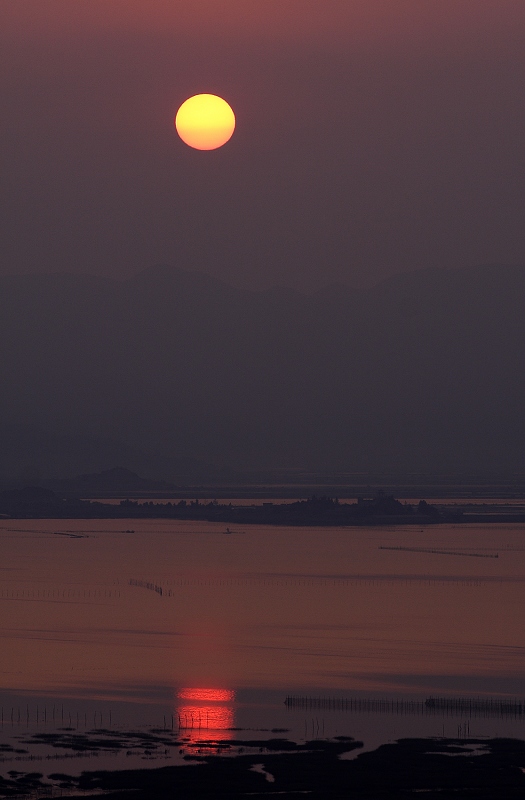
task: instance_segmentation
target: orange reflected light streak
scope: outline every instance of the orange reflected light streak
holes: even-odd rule
[[[178,699],[209,703],[210,702],[233,702],[235,698],[235,692],[232,690],[219,689],[201,688],[182,688],[177,695]]]
[[[179,706],[177,712],[179,730],[184,732],[184,737],[189,743],[194,744],[201,742],[210,738],[210,733],[215,741],[220,741],[228,739],[234,726],[234,710],[233,705],[224,705],[224,703],[233,703],[235,696],[235,692],[231,690],[192,688],[183,688],[176,694],[179,700],[190,701],[190,703]]]
[[[201,739],[206,734],[212,732],[215,739],[225,739],[229,737],[230,731],[234,726],[234,715],[233,708],[226,706],[188,706],[179,707],[178,712],[178,717],[179,729],[188,734],[191,741],[195,741]]]

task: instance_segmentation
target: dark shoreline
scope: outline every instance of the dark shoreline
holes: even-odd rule
[[[333,497],[313,495],[309,498],[285,502],[263,502],[259,504],[246,505],[194,498],[191,502],[184,499],[170,501],[160,498],[145,500],[123,499],[117,504],[68,496],[40,487],[27,487],[0,492],[0,519],[164,519],[215,522],[225,525],[224,533],[230,533],[229,525],[273,525],[297,527],[378,526],[386,525],[421,526],[451,523],[525,523],[525,513],[522,507],[518,512],[508,506],[502,509],[491,506],[487,509],[481,510],[468,504],[456,504],[452,507],[432,505],[424,500],[414,503],[403,502],[389,495],[380,492],[374,497],[359,497],[356,502],[345,502]]]
[[[448,738],[402,739],[349,759],[340,757],[362,747],[362,743],[347,736],[328,740],[314,740],[299,744],[282,739],[254,740],[202,741],[193,746],[194,753],[184,756],[188,764],[158,768],[84,772],[78,778],[55,772],[47,779],[38,773],[8,773],[9,778],[0,778],[0,798],[60,796],[64,798],[89,797],[95,791],[98,797],[119,800],[172,800],[176,799],[262,797],[276,795],[291,798],[303,794],[314,800],[325,798],[332,800],[404,800],[420,793],[430,800],[469,798],[476,800],[513,800],[525,796],[525,741],[513,739],[452,739]]]
[[[5,519],[26,518],[109,519],[169,519],[217,522],[225,524],[254,524],[304,526],[388,525],[395,524],[411,525],[434,524],[441,522],[461,521],[461,512],[455,510],[446,514],[422,500],[416,506],[401,502],[392,496],[380,494],[373,498],[359,498],[356,503],[340,502],[337,498],[312,496],[306,500],[284,503],[264,503],[260,505],[245,506],[215,501],[202,502],[197,498],[193,501],[159,502],[124,499],[117,505],[64,496],[40,487],[28,487],[0,492],[0,515]]]

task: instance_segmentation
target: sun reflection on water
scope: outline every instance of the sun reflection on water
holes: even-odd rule
[[[179,691],[177,695],[179,699],[200,702],[233,702],[235,698],[235,692],[232,690],[219,689],[201,688],[184,688]]]
[[[183,688],[178,691],[177,700],[187,701],[179,705],[176,710],[179,729],[183,735],[185,740],[192,744],[210,740],[221,741],[231,738],[231,730],[234,726],[234,708],[235,692],[231,690],[206,688]]]

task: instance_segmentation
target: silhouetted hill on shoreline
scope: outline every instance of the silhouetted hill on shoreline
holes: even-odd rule
[[[525,375],[525,268],[499,267],[419,272],[402,275],[364,291],[325,290],[311,296],[287,289],[253,292],[236,289],[208,276],[165,266],[152,268],[122,282],[86,276],[44,275],[0,278],[2,305],[0,331],[3,390],[0,399],[0,475],[37,474],[43,478],[101,471],[119,465],[148,477],[178,482],[183,473],[225,475],[235,470],[295,468],[353,471],[509,471],[522,469],[525,446]]]
[[[100,498],[96,500],[81,499],[66,492],[54,492],[47,488],[30,486],[22,488],[0,491],[0,519],[138,519],[197,520],[220,523],[226,527],[222,530],[216,529],[216,533],[235,533],[240,529],[229,530],[228,524],[251,525],[308,526],[327,527],[336,526],[391,525],[431,525],[441,523],[525,523],[524,511],[511,506],[473,508],[467,504],[450,507],[438,507],[421,500],[417,503],[399,501],[391,495],[380,492],[374,497],[359,497],[356,502],[342,502],[330,496],[313,496],[293,502],[266,502],[248,505],[227,501],[207,500],[123,499],[117,504],[107,502]],[[485,554],[478,557],[499,557]]]
[[[0,488],[21,487],[30,484],[56,486],[63,480],[76,480],[82,474],[97,474],[115,469],[115,465],[124,464],[129,471],[145,475],[152,480],[161,481],[168,477],[175,483],[183,486],[188,482],[194,483],[226,480],[235,475],[232,471],[189,458],[155,454],[125,444],[112,438],[104,438],[88,435],[60,435],[29,428],[2,428],[0,422],[0,434],[2,446],[0,450],[0,476],[4,475],[4,481],[0,480]]]
[[[174,485],[165,481],[150,480],[141,477],[128,469],[120,467],[116,467],[99,473],[84,474],[75,478],[49,481],[45,485],[57,492],[79,497],[96,495],[105,496],[113,496],[120,493],[136,493],[165,492],[174,489]]]
[[[337,499],[316,496],[291,503],[267,503],[255,506],[235,506],[230,503],[188,501],[144,501],[122,500],[118,505],[95,501],[88,501],[40,487],[26,487],[0,492],[0,515],[9,518],[24,518],[141,519],[160,518],[177,520],[200,520],[227,523],[285,525],[329,526],[375,524],[431,524],[447,520],[435,507],[421,501],[417,507],[398,501],[393,496],[381,495],[369,500],[360,499],[357,503],[340,503]],[[226,528],[225,533],[233,532]]]

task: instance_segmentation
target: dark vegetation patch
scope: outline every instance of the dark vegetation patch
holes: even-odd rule
[[[151,750],[176,746],[180,744],[174,737],[165,731],[135,732],[125,732],[102,729],[83,734],[73,732],[37,733],[22,741],[27,745],[45,745],[79,752],[128,750],[132,748],[143,748]]]
[[[93,792],[113,800],[196,800],[274,796],[296,798],[303,792],[312,800],[406,800],[422,795],[428,800],[457,800],[464,797],[474,800],[522,800],[525,795],[525,742],[511,739],[405,739],[381,746],[375,751],[362,753],[352,760],[340,759],[343,754],[362,747],[362,743],[344,736],[329,741],[317,740],[299,744],[282,739],[220,742],[220,746],[226,753],[218,752],[219,742],[200,742],[199,763],[150,769],[84,772],[79,778],[56,772],[48,778],[62,790],[62,798],[86,796]],[[16,793],[43,796],[42,776],[37,773],[25,774],[12,772],[0,784],[0,796],[15,797]],[[237,753],[233,758],[226,755],[233,750]],[[261,764],[264,772],[252,769]],[[272,783],[264,771],[275,779]]]
[[[49,784],[42,781],[43,775],[40,773],[21,773],[13,770],[8,773],[8,777],[0,777],[0,796],[8,798],[13,797],[17,797],[34,794],[38,790],[44,791]]]
[[[0,757],[5,754],[25,754],[29,751],[23,749],[15,748],[8,744],[0,744]]]

